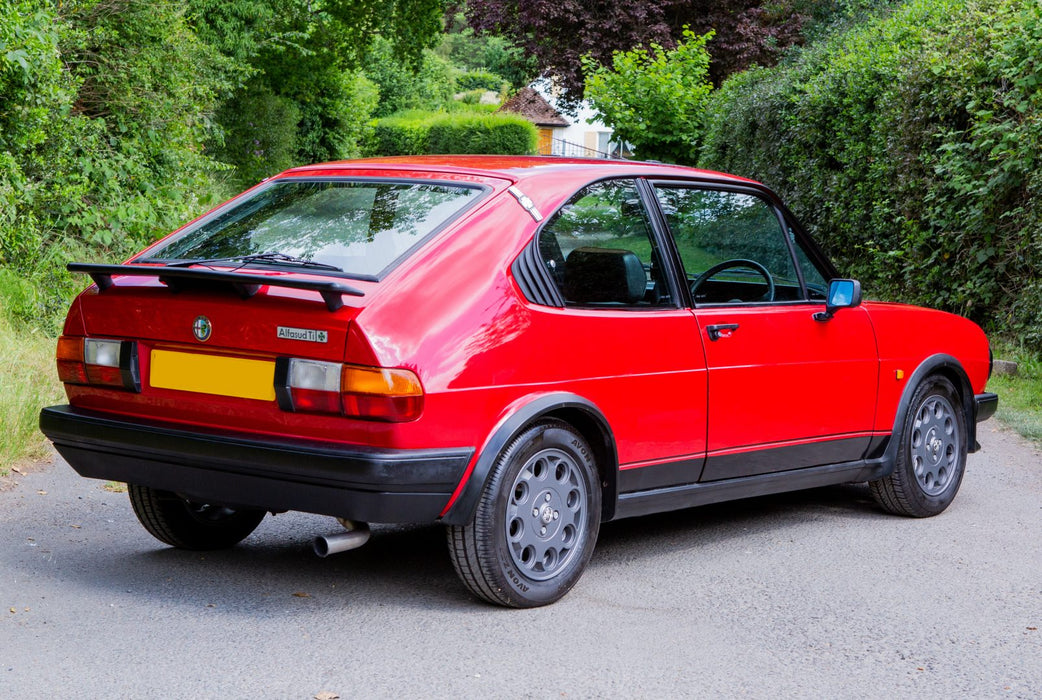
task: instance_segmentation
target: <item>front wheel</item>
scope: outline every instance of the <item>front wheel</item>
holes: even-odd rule
[[[193,550],[216,550],[232,547],[253,532],[266,514],[264,510],[244,509],[234,509],[223,506],[191,501],[174,493],[138,485],[128,484],[128,494],[135,514],[147,531],[160,541],[177,548]]]
[[[554,420],[537,423],[516,436],[498,457],[482,493],[473,521],[464,526],[448,526],[449,552],[457,572],[470,591],[487,602],[518,608],[542,606],[562,598],[576,583],[589,562],[600,529],[601,493],[594,456],[585,439],[568,424]]]
[[[895,437],[899,442],[894,471],[888,476],[870,483],[871,491],[876,501],[885,509],[896,514],[917,517],[933,516],[945,510],[954,499],[963,478],[967,453],[967,438],[966,421],[959,395],[953,384],[945,377],[935,376],[923,380],[914,393],[900,431]]]

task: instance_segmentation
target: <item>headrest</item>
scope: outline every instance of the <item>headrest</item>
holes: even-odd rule
[[[564,295],[568,301],[579,303],[613,302],[631,304],[640,301],[645,295],[647,279],[643,265],[635,253],[627,250],[586,247],[575,249],[568,255],[565,266]]]

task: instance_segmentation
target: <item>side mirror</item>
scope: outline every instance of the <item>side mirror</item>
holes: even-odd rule
[[[856,307],[861,304],[862,298],[860,281],[850,279],[832,279],[829,284],[825,311],[814,313],[813,318],[817,321],[825,322],[832,318],[839,309]]]

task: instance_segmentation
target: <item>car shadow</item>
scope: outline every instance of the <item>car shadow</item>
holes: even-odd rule
[[[748,537],[750,532],[760,532],[783,529],[787,524],[831,516],[846,520],[886,517],[874,501],[866,484],[843,484],[701,506],[610,522],[602,525],[597,548],[622,547],[644,547],[654,551],[657,539],[664,545],[688,537],[702,544],[710,545]]]
[[[312,535],[336,533],[339,526],[329,518],[292,513],[266,518],[256,533],[234,548],[206,553],[167,548],[145,535],[126,546],[95,547],[89,542],[63,553],[74,573],[87,585],[134,598],[146,597],[149,605],[187,606],[198,609],[218,608],[225,614],[248,617],[296,615],[310,611],[327,613],[372,605],[464,612],[493,610],[470,595],[459,581],[448,556],[443,526],[434,525],[412,526],[374,526],[371,540],[360,548],[319,559],[309,546]],[[881,516],[864,485],[842,485],[699,507],[603,524],[593,563],[608,566],[617,558],[639,561],[673,549],[679,540],[696,547],[734,540],[793,523],[826,516],[857,519]]]

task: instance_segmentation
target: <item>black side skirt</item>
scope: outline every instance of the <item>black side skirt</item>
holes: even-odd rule
[[[893,466],[884,458],[798,469],[767,474],[647,490],[620,494],[616,510],[615,519],[625,518],[740,499],[844,483],[874,480],[887,475]]]

